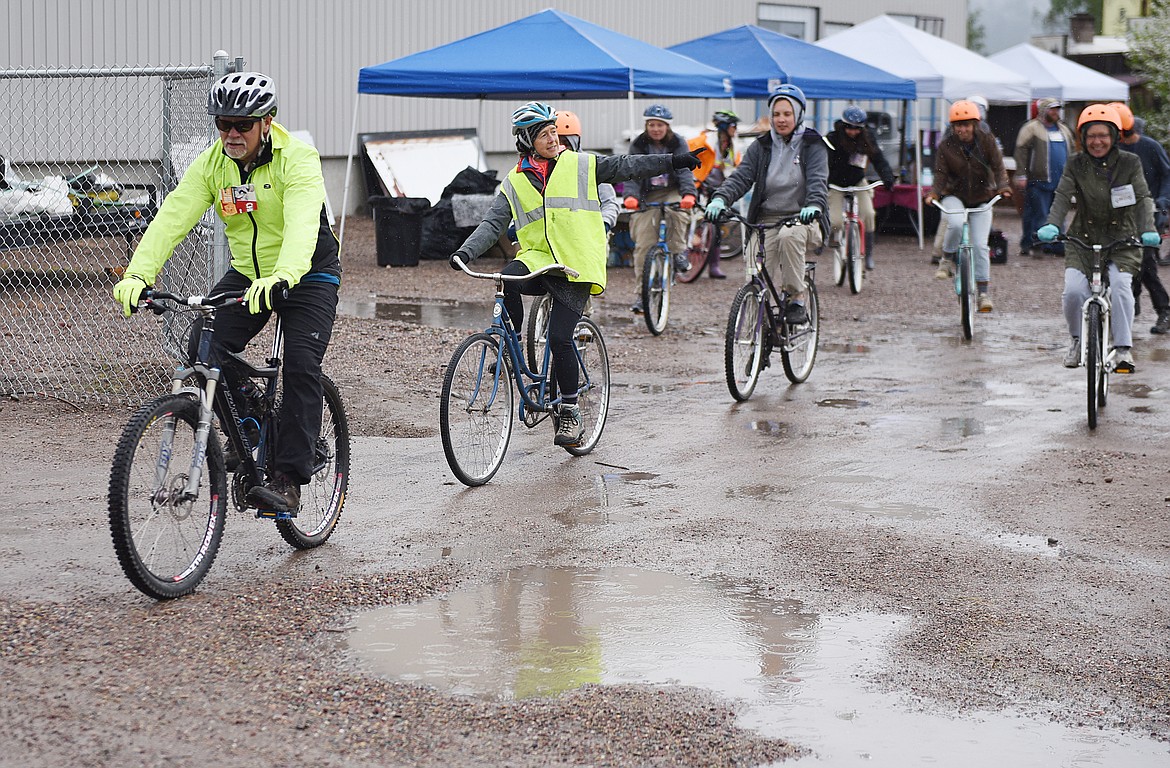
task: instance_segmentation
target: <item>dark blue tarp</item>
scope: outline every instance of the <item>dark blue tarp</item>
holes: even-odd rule
[[[917,96],[915,83],[843,55],[785,35],[751,25],[744,25],[670,47],[666,49],[731,72],[735,97],[764,99],[776,85],[785,83],[794,84],[801,88],[809,99],[913,99]]]
[[[726,72],[554,10],[547,10],[452,43],[359,70],[358,93],[435,97],[468,97],[521,100],[563,98],[581,99],[626,97],[631,91],[638,96],[721,98],[730,97],[730,78]]]

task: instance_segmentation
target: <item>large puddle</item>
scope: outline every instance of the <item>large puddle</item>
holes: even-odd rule
[[[813,749],[816,755],[798,764],[902,768],[908,765],[985,766],[989,764],[1064,766],[1166,766],[1167,749],[1159,744],[1093,728],[1075,729],[1009,714],[979,712],[957,716],[919,712],[912,705],[865,682],[888,662],[888,651],[907,619],[893,615],[823,616],[805,612],[797,601],[775,599],[748,587],[684,579],[670,574],[633,569],[556,569],[528,567],[509,571],[499,583],[468,588],[417,604],[387,607],[359,615],[349,642],[370,672],[396,680],[432,686],[448,693],[506,699],[557,695],[585,684],[693,685],[742,702],[740,723],[765,735],[785,738]]]
[[[482,329],[491,324],[492,308],[490,303],[475,302],[452,304],[341,300],[338,305],[338,314],[363,319],[390,320],[436,328]]]

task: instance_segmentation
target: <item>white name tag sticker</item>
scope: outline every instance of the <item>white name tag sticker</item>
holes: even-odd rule
[[[1129,184],[1111,188],[1111,200],[1113,208],[1118,208],[1136,205],[1136,197],[1133,186]]]
[[[1058,131],[1057,132],[1050,134],[1050,142],[1065,142],[1064,134]]]

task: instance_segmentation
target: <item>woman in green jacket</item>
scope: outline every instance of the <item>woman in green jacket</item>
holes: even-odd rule
[[[1097,103],[1082,110],[1077,126],[1084,152],[1074,155],[1064,168],[1046,224],[1036,233],[1041,242],[1053,242],[1058,235],[1075,195],[1076,211],[1068,231],[1088,243],[1105,244],[1140,233],[1142,242],[1159,243],[1154,224],[1154,208],[1138,156],[1117,149],[1122,120],[1115,108]],[[1131,331],[1134,313],[1132,278],[1140,272],[1142,254],[1138,247],[1116,249],[1112,252],[1108,269],[1112,310],[1112,328],[1115,373],[1135,373]],[[1093,253],[1069,242],[1065,251],[1065,281],[1062,304],[1072,342],[1063,362],[1066,367],[1078,367],[1082,306],[1091,294],[1088,277],[1093,267]]]

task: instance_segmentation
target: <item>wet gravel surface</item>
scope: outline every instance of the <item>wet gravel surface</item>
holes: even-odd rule
[[[591,685],[555,699],[492,701],[383,680],[366,673],[344,647],[355,611],[442,595],[461,584],[493,580],[505,565],[619,564],[733,578],[826,613],[876,612],[908,615],[911,623],[870,685],[903,695],[923,711],[1011,710],[1170,742],[1170,454],[1165,389],[1170,341],[1149,335],[1150,310],[1136,324],[1138,374],[1114,393],[1105,424],[1092,436],[1083,426],[1083,374],[1048,392],[1034,382],[1059,377],[1064,338],[1059,312],[1060,261],[1012,259],[993,272],[997,330],[972,348],[956,343],[954,299],[934,283],[927,253],[908,237],[882,237],[876,270],[858,297],[832,286],[826,263],[819,274],[824,352],[809,384],[817,399],[804,409],[799,388],[788,394],[777,370],[749,404],[732,407],[722,384],[722,332],[738,279],[681,285],[668,332],[655,339],[625,311],[635,294],[630,270],[611,270],[610,291],[596,303],[614,369],[619,415],[604,436],[618,452],[686,447],[706,473],[723,464],[740,485],[716,488],[692,510],[667,487],[648,493],[628,520],[595,537],[550,522],[563,498],[527,509],[510,532],[494,517],[514,478],[472,493],[459,490],[441,461],[418,471],[367,461],[375,469],[354,478],[346,513],[330,546],[294,554],[270,531],[240,514],[230,514],[224,551],[196,595],[166,604],[146,600],[124,581],[111,551],[105,517],[107,467],[125,410],[89,410],[33,399],[0,402],[0,448],[9,494],[1,509],[0,582],[1,765],[656,766],[760,765],[810,753],[808,748],[738,728],[733,704],[693,689]],[[1070,426],[1019,432],[990,424],[985,447],[924,431],[910,441],[916,452],[888,456],[888,475],[869,494],[938,511],[959,497],[977,499],[957,513],[895,523],[874,513],[847,521],[825,500],[834,493],[769,470],[776,462],[820,462],[825,474],[839,473],[845,455],[817,451],[817,441],[777,442],[742,459],[723,458],[736,449],[661,423],[681,410],[757,415],[845,452],[859,429],[917,418],[904,399],[937,400],[930,383],[964,378],[954,360],[969,354],[998,359],[1013,399],[1036,397],[1022,422]],[[375,450],[384,437],[437,444],[437,394],[446,360],[467,331],[345,314],[339,319],[326,367],[343,388],[358,449]],[[346,230],[344,303],[484,305],[492,291],[435,262],[395,269],[376,267],[371,222],[351,219]],[[475,555],[437,559],[423,550],[447,542],[477,542]],[[868,350],[893,347],[917,339],[894,367],[872,363]],[[1019,219],[1008,210],[996,218],[1014,243]],[[988,531],[982,538],[968,535],[973,518]],[[847,412],[832,405],[860,401],[868,408]],[[943,418],[961,410],[941,402]]]

